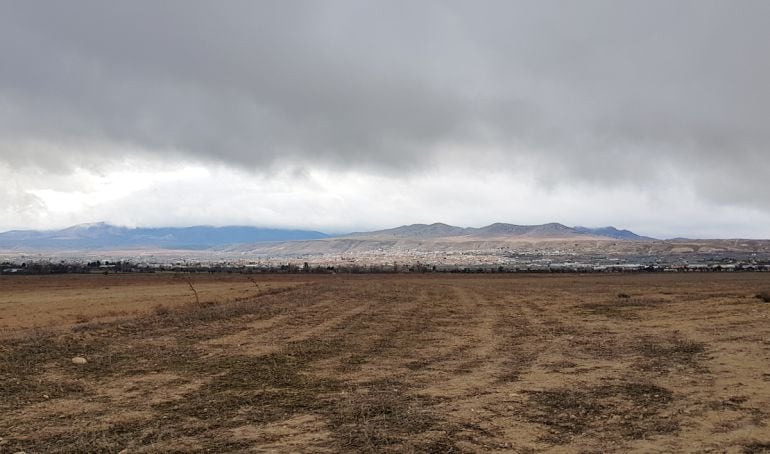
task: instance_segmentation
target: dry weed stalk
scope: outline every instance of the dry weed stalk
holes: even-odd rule
[[[251,276],[247,276],[247,279],[253,283],[258,290],[260,293],[261,291],[261,289],[256,279]]]
[[[196,303],[198,306],[202,307],[202,305],[199,298],[199,295],[192,282],[189,276],[185,276],[186,281],[188,284],[194,295]]]

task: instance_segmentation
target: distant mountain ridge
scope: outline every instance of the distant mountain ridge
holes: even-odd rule
[[[653,239],[638,235],[630,231],[607,227],[598,228],[570,227],[557,223],[537,225],[519,225],[503,223],[496,223],[479,228],[454,226],[442,223],[407,225],[390,229],[335,236],[316,231],[276,229],[240,226],[213,227],[206,226],[153,228],[129,228],[101,222],[74,226],[59,230],[42,231],[34,230],[17,230],[0,233],[0,250],[83,250],[156,248],[163,249],[207,249],[238,245],[264,243],[281,243],[324,239],[355,240],[359,241],[404,239],[417,241],[439,239],[448,239],[461,241],[526,240],[579,239],[645,241]]]
[[[521,225],[502,223],[496,223],[478,228],[471,227],[467,228],[453,226],[441,223],[432,224],[415,224],[371,232],[359,232],[343,236],[350,238],[375,238],[379,239],[394,238],[409,238],[418,239],[464,237],[482,239],[507,237],[536,238],[599,238],[635,241],[648,241],[655,239],[638,235],[628,230],[621,230],[611,226],[598,228],[576,227],[569,227],[559,223],[550,223],[539,225]]]
[[[180,249],[204,249],[235,244],[305,240],[328,238],[329,235],[315,231],[278,229],[237,226],[218,227],[206,226],[154,228],[133,228],[116,226],[101,222],[100,223],[82,224],[59,230],[42,231],[32,230],[17,230],[0,233],[0,249],[86,249],[147,248]]]
[[[589,233],[595,235],[604,236],[612,238],[624,240],[643,241],[655,240],[655,238],[645,236],[641,236],[629,230],[623,229],[618,229],[609,225],[608,227],[595,228],[577,227],[573,227],[576,231]]]

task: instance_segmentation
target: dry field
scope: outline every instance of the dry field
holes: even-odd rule
[[[254,282],[247,276],[239,274],[199,274],[190,276],[180,274],[114,274],[23,276],[0,276],[0,337],[5,332],[23,329],[66,327],[76,323],[111,320],[123,317],[149,313],[158,306],[173,307],[194,301],[194,295],[188,283],[188,278],[192,282],[201,302],[221,303],[254,296],[265,290],[296,285],[302,280],[273,278],[266,282]]]
[[[99,276],[17,277],[0,279],[0,316],[5,329],[0,346],[0,452],[298,452],[611,452],[770,452],[770,305],[753,296],[770,288],[769,274],[586,275],[258,276],[256,284],[239,275],[193,276],[202,304],[195,304],[187,282],[171,276]],[[76,355],[88,359],[84,365],[71,362]]]

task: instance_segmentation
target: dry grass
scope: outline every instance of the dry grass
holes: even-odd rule
[[[582,304],[581,308],[593,315],[600,315],[605,317],[632,320],[640,318],[639,310],[647,308],[652,308],[664,304],[662,301],[633,298],[625,293],[619,293],[616,300],[605,302],[594,302]]]
[[[761,454],[770,452],[770,442],[766,443],[750,443],[745,445],[743,450],[744,454]]]
[[[675,366],[682,368],[686,367],[697,368],[701,372],[705,372],[703,361],[706,348],[704,343],[690,340],[674,335],[661,335],[657,336],[646,336],[638,339],[632,348],[641,355],[643,360],[636,366],[645,371],[665,371]]]
[[[737,274],[717,277],[649,275],[619,276],[320,276],[273,286],[245,280],[253,296],[195,304],[188,287],[187,304],[170,304],[160,297],[144,303],[148,309],[135,317],[75,322],[66,329],[14,332],[0,342],[0,451],[5,452],[146,452],[193,451],[423,452],[544,451],[555,447],[572,451],[638,451],[725,450],[740,447],[746,452],[766,452],[770,437],[765,409],[770,406],[770,382],[763,375],[770,356],[770,307],[744,294],[744,290],[764,283],[764,275]],[[74,355],[88,358],[86,365],[72,364]]]
[[[529,421],[535,421],[548,427],[549,431],[542,439],[555,444],[566,444],[574,437],[590,433],[621,439],[640,439],[655,435],[676,433],[679,428],[678,422],[660,414],[673,400],[672,392],[667,389],[647,383],[628,382],[619,384],[591,386],[584,390],[564,389],[531,392],[529,402],[521,409],[527,416]]]

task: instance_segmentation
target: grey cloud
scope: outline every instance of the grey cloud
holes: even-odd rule
[[[0,217],[3,227],[20,228],[33,223],[47,210],[44,202],[34,195],[27,192],[16,183],[7,179],[6,181],[0,188]]]
[[[770,166],[770,37],[770,3],[763,1],[596,1],[500,1],[462,2],[285,1],[265,2],[5,2],[0,15],[0,130],[1,138],[114,141],[154,150],[178,150],[192,157],[258,168],[290,161],[306,164],[399,171],[422,168],[447,159],[445,147],[465,147],[470,154],[496,147],[514,159],[529,161],[544,184],[577,181],[647,185],[673,176],[694,185],[702,195],[722,204],[744,203],[770,211],[770,195],[762,189]],[[10,152],[3,150],[0,159],[11,161]],[[44,152],[36,160],[52,163]]]

